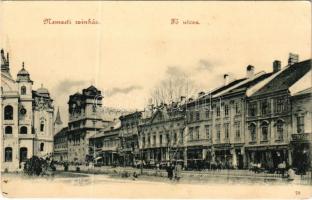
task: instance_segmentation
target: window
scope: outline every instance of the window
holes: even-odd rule
[[[161,146],[162,144],[163,136],[161,134],[159,137],[159,142]]]
[[[194,138],[195,140],[199,140],[200,137],[199,132],[199,127],[195,127],[195,131]]]
[[[216,126],[216,138],[217,142],[220,142],[221,135],[220,124],[219,124],[217,125]]]
[[[249,116],[256,116],[257,114],[257,106],[256,102],[251,102],[253,103],[249,103]]]
[[[156,135],[154,135],[153,138],[153,144],[155,147],[156,143]]]
[[[189,116],[189,120],[192,121],[193,121],[193,113],[194,112],[190,111]]]
[[[283,99],[279,98],[280,99],[276,99],[276,111],[277,113],[282,112],[283,108]]]
[[[224,107],[224,112],[225,116],[228,116],[229,114],[229,107],[230,106],[226,105]]]
[[[286,111],[288,108],[288,101],[287,97],[283,97],[275,99],[275,112],[278,113]]]
[[[279,120],[278,120],[276,125],[276,129],[277,137],[276,139],[280,141],[283,140],[283,121]]]
[[[200,115],[199,111],[196,111],[196,121],[199,121],[200,119]]]
[[[261,133],[262,137],[262,141],[268,141],[268,123],[267,122],[263,122],[261,125],[261,131],[262,135]]]
[[[44,151],[44,143],[41,143],[40,146],[40,151]]]
[[[206,139],[210,139],[210,126],[208,125],[205,126],[206,135]]]
[[[183,129],[180,129],[180,143],[182,144],[184,142],[184,138]]]
[[[261,113],[262,115],[266,115],[270,113],[269,111],[270,109],[268,100],[262,100],[260,106],[261,104]]]
[[[5,162],[12,162],[12,148],[10,147],[6,147],[5,150]]]
[[[20,162],[24,162],[27,161],[27,148],[23,147],[21,148],[20,149]]]
[[[173,134],[173,143],[175,144],[177,141],[177,133],[175,131]]]
[[[144,148],[145,144],[145,137],[143,137],[142,140],[142,145]]]
[[[26,88],[27,87],[23,86],[21,88],[21,95],[26,95]]]
[[[240,114],[241,112],[240,108],[241,110],[240,105],[237,101],[235,104],[235,114]]]
[[[5,129],[5,134],[12,134],[12,127],[10,126],[6,126]]]
[[[301,116],[297,116],[297,133],[304,133],[304,116],[303,115]]]
[[[216,113],[217,117],[220,117],[220,107],[218,105],[217,108],[215,109],[217,109]]]
[[[229,140],[229,124],[227,123],[225,124],[224,125],[224,131],[226,141],[228,138]]]
[[[27,134],[27,127],[26,126],[22,126],[20,129],[20,134]]]
[[[45,122],[41,121],[40,126],[40,131],[43,132],[44,130],[44,123]]]
[[[7,120],[13,120],[13,107],[9,105],[5,107],[4,110],[4,119]]]
[[[166,135],[167,146],[168,145],[170,144],[170,136],[168,132]]]
[[[193,139],[193,128],[189,128],[189,141],[192,141]]]
[[[92,111],[95,113],[97,109],[95,103],[92,107]]]
[[[249,127],[250,137],[251,137],[251,141],[254,142],[256,141],[256,125],[252,123]]]
[[[240,122],[235,122],[234,127],[235,125],[235,136],[237,139],[240,138]]]
[[[210,112],[207,108],[205,111],[205,117],[208,118],[209,118]]]

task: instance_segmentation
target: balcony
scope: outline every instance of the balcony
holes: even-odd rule
[[[293,134],[291,135],[292,141],[300,142],[305,141],[312,141],[312,133],[304,133],[300,134]]]
[[[186,145],[189,146],[197,146],[206,145],[207,147],[208,143],[210,144],[209,140],[207,139],[197,139],[199,140],[194,140],[188,141]]]

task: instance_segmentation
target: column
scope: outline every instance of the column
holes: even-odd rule
[[[230,152],[232,155],[232,165],[235,169],[236,168],[238,163],[237,162],[237,157],[235,148],[232,148],[230,151]]]

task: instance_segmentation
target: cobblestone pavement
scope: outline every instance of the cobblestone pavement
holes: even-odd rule
[[[275,183],[282,184],[287,184],[290,182],[284,177],[281,174],[257,173],[247,170],[217,170],[211,171],[205,170],[207,171],[183,171],[182,174],[183,178],[181,181],[195,182],[218,183],[225,183],[238,184],[242,183],[257,184]],[[124,175],[132,176],[134,174],[132,173],[141,174],[142,171],[145,179],[152,180],[167,180],[167,174],[165,170],[145,169],[142,170],[140,169],[128,167],[118,167],[114,168],[106,166],[100,167],[95,167],[79,166],[80,171],[85,173],[96,174],[108,174],[112,175],[116,177]],[[295,181],[291,181],[294,183],[304,185],[312,185],[311,171],[307,175],[303,176],[297,176]],[[71,171],[76,171],[77,166],[70,166],[69,169]],[[58,166],[58,171],[63,171],[63,167]]]

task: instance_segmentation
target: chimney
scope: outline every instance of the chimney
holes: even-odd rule
[[[298,54],[290,53],[289,52],[288,65],[289,66],[290,66],[298,62],[299,60],[299,55]]]
[[[200,97],[206,94],[205,93],[205,92],[202,91],[198,93],[198,97]]]
[[[275,73],[281,70],[281,61],[277,60],[274,60],[273,65],[273,73]]]
[[[229,75],[228,74],[224,74],[224,85],[227,85],[229,82]]]
[[[254,69],[255,67],[251,65],[248,65],[246,69],[246,74],[248,79],[249,78],[253,77],[254,73]]]

